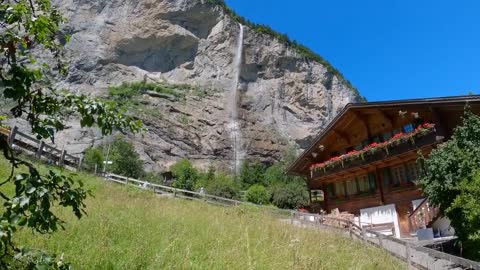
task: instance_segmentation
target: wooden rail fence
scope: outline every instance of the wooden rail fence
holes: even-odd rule
[[[421,242],[417,243],[407,241],[383,234],[377,231],[366,228],[369,226],[360,226],[353,221],[326,216],[295,211],[291,212],[291,221],[292,225],[296,221],[303,225],[309,225],[320,228],[325,227],[334,229],[349,234],[352,238],[356,238],[366,244],[373,244],[387,251],[396,257],[406,262],[408,270],[412,267],[419,269],[469,269],[480,270],[480,262],[477,262],[442,252],[423,246]]]
[[[35,155],[39,159],[43,157],[56,163],[57,165],[62,166],[66,165],[72,167],[79,168],[81,165],[81,159],[72,155],[68,154],[66,150],[62,149],[62,150],[48,144],[41,140],[39,140],[28,134],[22,132],[18,130],[18,127],[14,126],[12,129],[0,128],[0,136],[3,136],[7,138],[7,143],[12,147],[21,149],[30,152]]]

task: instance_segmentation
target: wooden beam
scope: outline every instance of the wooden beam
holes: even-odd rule
[[[351,141],[348,135],[345,133],[341,131],[334,129],[333,128],[332,133],[333,133],[337,135],[338,135],[338,137],[342,138],[347,144],[351,144]]]
[[[357,120],[361,122],[364,126],[366,130],[368,139],[370,139],[371,135],[371,131],[367,121],[364,116],[363,116],[356,112],[352,112],[352,113]]]
[[[389,124],[392,129],[394,127],[395,119],[395,118],[389,115],[385,112],[379,109],[376,109],[376,113],[377,111]]]

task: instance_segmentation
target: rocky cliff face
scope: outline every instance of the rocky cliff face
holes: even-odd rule
[[[149,131],[131,137],[149,169],[161,170],[182,157],[187,157],[201,165],[217,163],[228,167],[234,155],[227,128],[229,99],[229,91],[234,87],[235,73],[234,59],[240,27],[221,7],[194,0],[57,0],[57,4],[69,19],[66,30],[72,37],[67,47],[72,60],[69,77],[59,85],[76,92],[105,97],[109,86],[114,86],[126,82],[140,81],[190,84],[203,91],[201,95],[187,93],[185,100],[179,101],[155,95],[145,95],[141,101],[148,109],[144,119]],[[267,162],[278,160],[289,142],[305,147],[310,137],[317,134],[336,114],[345,105],[359,98],[339,77],[329,72],[326,67],[316,62],[309,62],[295,51],[271,36],[258,33],[245,26],[243,54],[239,75],[238,98],[239,118],[246,158],[258,158]],[[62,132],[57,143],[74,153],[80,153],[87,147],[103,140],[95,130],[80,129],[74,120],[70,128]]]

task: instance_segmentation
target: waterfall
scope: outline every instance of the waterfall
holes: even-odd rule
[[[227,110],[229,113],[229,119],[227,129],[229,131],[232,145],[233,153],[233,162],[232,166],[235,173],[238,174],[242,160],[245,154],[244,152],[242,136],[240,123],[238,119],[238,105],[239,99],[238,90],[240,74],[241,65],[242,61],[243,41],[243,36],[244,32],[243,25],[239,24],[240,29],[237,44],[233,66],[233,80],[232,85],[230,91],[230,95],[228,99]]]

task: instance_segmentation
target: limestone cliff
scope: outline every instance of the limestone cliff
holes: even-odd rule
[[[131,137],[149,169],[162,170],[178,159],[186,156],[201,165],[212,163],[228,165],[233,157],[232,143],[226,128],[228,118],[229,92],[234,85],[235,70],[234,61],[240,26],[223,8],[208,1],[190,0],[57,0],[57,4],[69,20],[65,29],[72,37],[66,48],[72,60],[68,78],[58,85],[77,92],[106,98],[108,87],[127,82],[141,81],[189,84],[203,91],[202,96],[187,92],[184,100],[180,101],[157,95],[144,95],[141,102],[150,110],[144,117],[148,132]],[[349,87],[339,75],[331,72],[325,65],[306,59],[289,46],[270,35],[258,33],[245,25],[238,89],[240,95],[237,103],[246,158],[258,158],[267,162],[278,160],[288,143],[296,143],[304,147],[313,134],[317,134],[336,114],[345,104],[359,100],[358,94]],[[60,133],[58,143],[74,153],[81,153],[85,148],[103,140],[95,130],[80,129],[74,120],[68,129]]]

